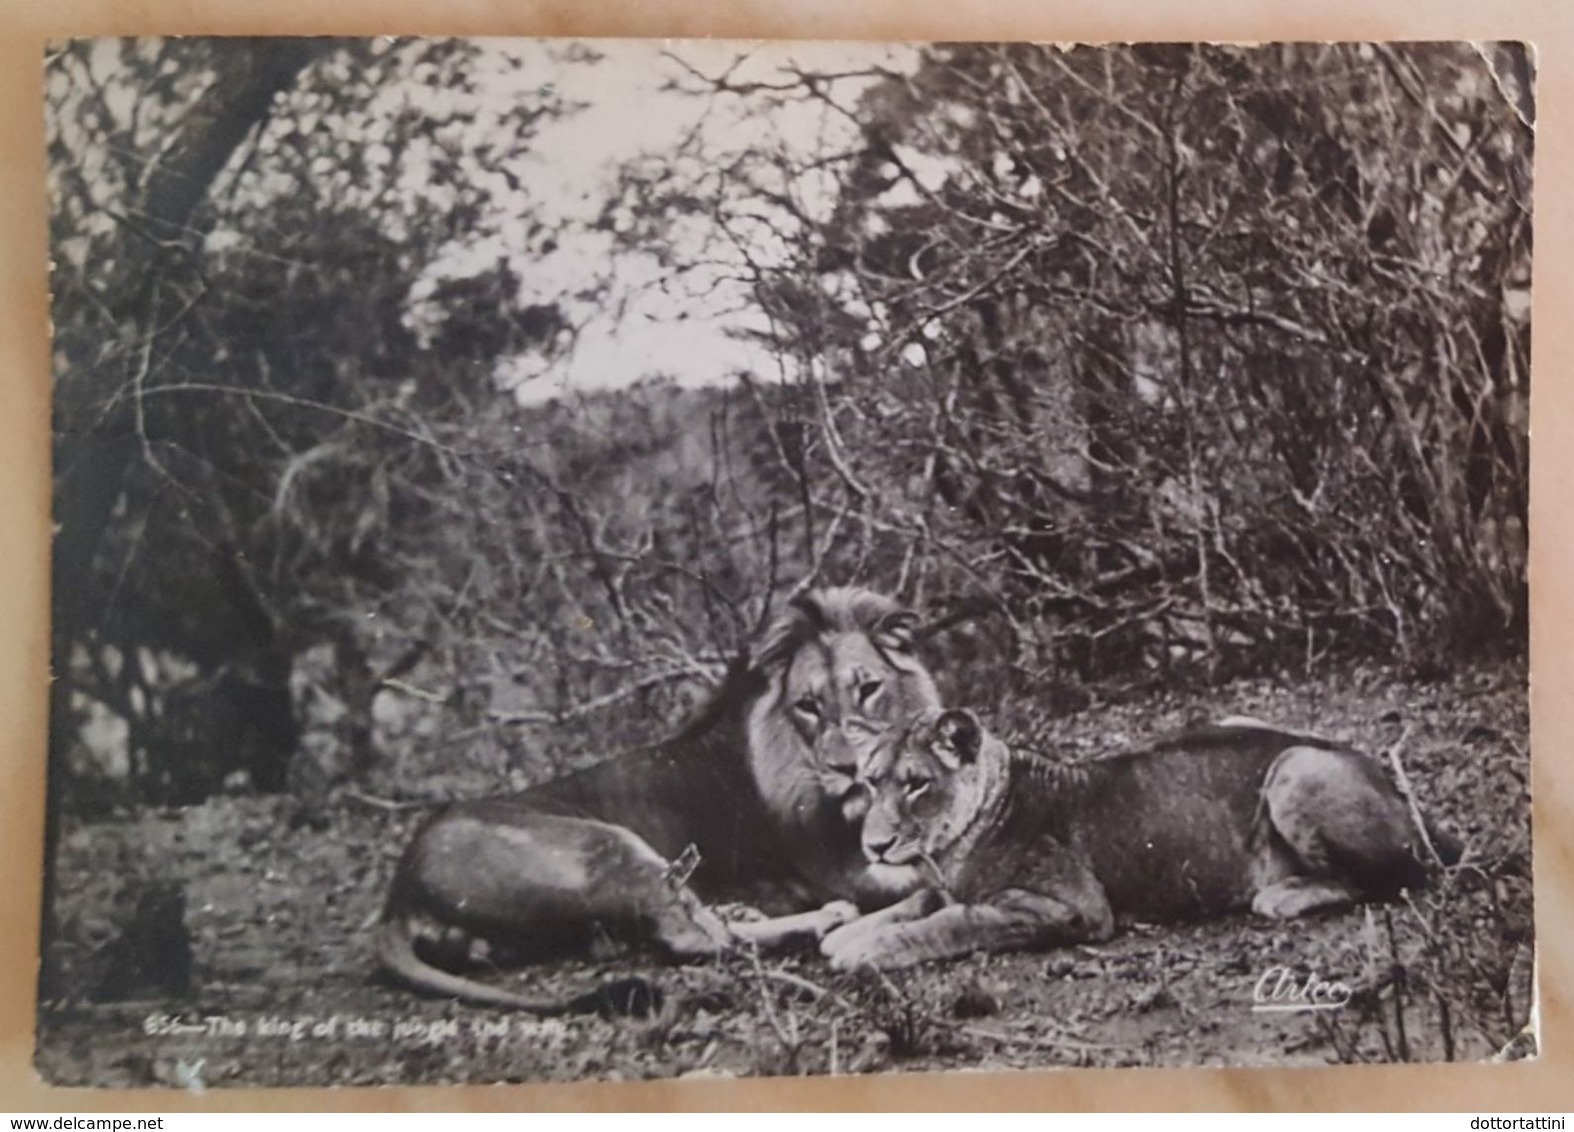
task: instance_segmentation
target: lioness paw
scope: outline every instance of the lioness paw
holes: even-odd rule
[[[1315,912],[1345,907],[1355,902],[1359,895],[1347,886],[1331,882],[1322,882],[1293,877],[1259,890],[1252,900],[1252,910],[1257,915],[1274,919],[1293,919]]]
[[[909,965],[908,960],[898,950],[891,947],[885,933],[878,931],[858,931],[856,926],[835,931],[822,942],[821,951],[834,971],[849,972],[869,967],[885,970]]]
[[[837,927],[827,932],[820,941],[820,948],[822,955],[829,957],[837,950],[845,949],[860,930],[860,926],[856,920],[851,923]]]
[[[877,965],[878,951],[868,946],[865,940],[856,937],[844,940],[833,946],[832,942],[838,933],[834,933],[822,943],[821,950],[833,970],[841,972],[853,971],[867,965]]]

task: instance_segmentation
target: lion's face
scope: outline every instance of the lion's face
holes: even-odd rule
[[[897,886],[936,882],[939,863],[978,820],[1004,778],[1007,754],[1003,744],[985,731],[972,712],[928,710],[889,730],[871,745],[861,765],[856,790],[865,798],[866,812],[862,825],[861,848],[871,871]]]
[[[789,723],[813,753],[813,761],[825,793],[840,799],[852,790],[861,756],[890,723],[938,702],[929,673],[914,661],[909,647],[892,636],[879,644],[863,633],[845,632],[827,635],[796,652],[782,675],[780,695]]]
[[[779,817],[795,858],[817,880],[846,895],[874,897],[858,877],[864,866],[858,847],[858,823],[863,816],[861,792],[855,789],[857,770],[864,755],[892,723],[940,704],[933,679],[913,651],[914,615],[889,599],[861,589],[814,591],[797,600],[769,632],[756,657],[767,684],[749,714],[750,755],[756,781],[767,807]]]

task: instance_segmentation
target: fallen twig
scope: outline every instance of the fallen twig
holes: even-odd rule
[[[440,803],[421,801],[404,801],[380,798],[354,789],[346,789],[344,793],[348,799],[370,807],[390,812],[401,812],[429,807]]]
[[[1397,785],[1408,806],[1414,823],[1431,859],[1441,868],[1446,866],[1433,841],[1419,808],[1409,779],[1399,755],[1400,750],[1411,734],[1414,725],[1407,724],[1396,741],[1387,748],[1386,754],[1396,779]]]
[[[449,695],[425,689],[398,678],[388,677],[381,681],[383,687],[390,689],[433,704],[442,705],[448,702]]]

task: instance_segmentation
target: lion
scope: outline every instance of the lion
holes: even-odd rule
[[[792,601],[747,657],[732,665],[712,699],[674,737],[644,752],[618,757],[512,796],[452,803],[417,829],[397,868],[376,934],[383,971],[420,992],[544,1014],[587,1008],[594,1000],[540,1001],[497,988],[458,972],[483,948],[489,961],[564,957],[603,937],[653,946],[678,961],[711,955],[745,941],[769,948],[814,941],[859,913],[907,895],[904,879],[866,861],[843,801],[853,788],[859,755],[889,724],[940,703],[933,679],[914,651],[915,614],[888,598],[857,587],[809,591]],[[747,903],[783,915],[761,922],[725,924],[707,904],[721,900]],[[613,992],[638,999],[645,991],[635,984]]]
[[[1067,766],[1010,750],[967,710],[930,710],[894,728],[870,748],[860,772],[862,844],[870,866],[890,889],[910,888],[909,897],[830,932],[820,946],[835,968],[896,968],[981,951],[1032,949],[1110,938],[1118,921],[1173,922],[1244,910],[1280,919],[1385,898],[1426,883],[1428,856],[1450,864],[1458,849],[1435,831],[1419,829],[1408,804],[1372,759],[1327,741],[1243,718],[1191,731],[1141,750]]]

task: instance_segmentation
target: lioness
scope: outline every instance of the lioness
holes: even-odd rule
[[[419,828],[398,866],[378,930],[377,948],[384,969],[416,989],[465,1000],[547,1013],[564,1010],[564,1003],[531,1000],[444,969],[467,963],[478,940],[516,959],[565,955],[602,935],[655,945],[678,958],[710,955],[744,937],[768,947],[807,935],[813,940],[857,914],[850,900],[872,908],[907,894],[906,877],[868,864],[840,806],[854,781],[857,751],[884,726],[939,703],[933,680],[913,651],[914,615],[890,599],[859,588],[811,591],[793,601],[747,658],[734,665],[709,703],[672,739],[640,754],[617,758],[513,796],[451,804]],[[701,901],[743,900],[771,910],[801,912],[778,920],[727,927]],[[687,885],[684,863],[698,859]],[[817,912],[804,912],[825,901],[838,901]]]
[[[864,816],[861,840],[872,871],[887,871],[886,885],[915,889],[909,898],[830,933],[820,945],[835,966],[895,968],[981,950],[1024,949],[1110,937],[1117,918],[1162,921],[1202,917],[1246,907],[1263,916],[1286,918],[1363,900],[1387,898],[1425,881],[1421,839],[1406,803],[1373,761],[1351,750],[1247,720],[1201,729],[1135,752],[1067,766],[1012,752],[969,712],[928,710],[894,729],[872,747],[860,774]]]

